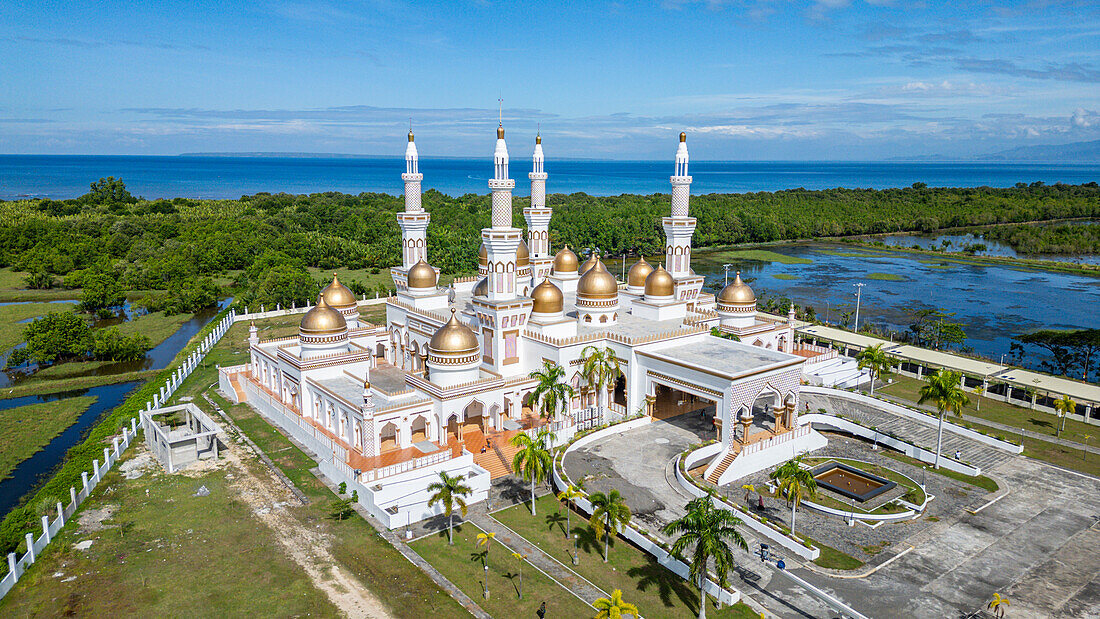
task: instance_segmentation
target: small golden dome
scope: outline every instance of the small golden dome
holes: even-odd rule
[[[503,125],[499,125],[497,131],[497,138],[500,139],[504,139],[504,130],[502,126]]]
[[[317,304],[306,313],[301,320],[299,330],[301,335],[319,336],[324,335],[335,335],[347,331],[347,324],[343,314],[329,306],[325,300],[324,295],[320,295]]]
[[[578,272],[582,276],[587,273],[587,271],[594,267],[597,262],[600,262],[596,252],[592,252],[589,257],[584,263],[580,265]]]
[[[473,289],[473,296],[487,296],[488,292],[488,278],[484,277],[478,282]]]
[[[645,293],[646,297],[652,296],[657,297],[666,297],[674,295],[675,286],[673,278],[661,264],[659,264],[647,277],[645,281]]]
[[[408,270],[407,279],[409,288],[414,288],[419,289],[435,287],[437,282],[437,275],[434,268],[430,266],[427,262],[422,259]]]
[[[717,298],[718,303],[727,304],[755,304],[756,300],[755,294],[752,290],[742,279],[738,270],[734,281],[730,283],[722,289]]]
[[[540,135],[536,135],[536,144],[541,144],[541,137]]]
[[[628,285],[636,287],[644,287],[648,276],[653,271],[653,267],[642,257],[628,270]]]
[[[597,257],[594,265],[585,272],[578,283],[577,294],[588,298],[605,299],[617,297],[618,285],[614,277]]]
[[[572,273],[577,272],[578,266],[578,259],[575,253],[566,245],[555,255],[553,266],[554,273]]]
[[[564,307],[564,297],[562,291],[548,279],[545,279],[532,291],[531,296],[534,302],[533,307],[533,312],[545,314],[559,313],[563,311]]]
[[[474,332],[458,320],[453,308],[450,320],[437,330],[430,340],[428,346],[430,352],[438,354],[470,354],[477,351],[479,345],[478,340]]]
[[[333,278],[331,283],[322,290],[321,294],[327,305],[338,310],[347,309],[357,307],[357,302],[353,293],[339,281],[336,273],[333,273]]]
[[[408,141],[411,142],[409,143],[414,142],[414,135],[412,130],[410,129],[409,133],[408,134]]]
[[[680,137],[680,142],[686,142],[686,134],[685,132],[681,132]]]
[[[521,239],[520,243],[517,249],[516,256],[517,262],[516,260],[517,267],[528,266],[530,265],[530,255],[529,248],[525,241]]]

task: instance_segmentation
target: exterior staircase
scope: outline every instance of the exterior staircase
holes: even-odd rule
[[[482,453],[478,450],[474,455],[474,460],[477,465],[487,470],[492,480],[512,474],[511,462],[519,448],[512,446],[504,441],[506,435],[498,435],[493,438],[491,448]]]
[[[735,445],[731,444],[730,448],[725,453],[721,461],[711,474],[711,475],[707,477],[707,481],[716,484],[721,476],[734,461],[738,455],[739,451]]]

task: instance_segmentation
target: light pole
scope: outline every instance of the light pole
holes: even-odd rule
[[[861,282],[853,284],[857,289],[857,302],[854,325],[854,331],[858,334],[859,310],[860,310],[861,292],[862,288],[865,284]]]
[[[626,253],[622,254],[622,281],[626,281]]]
[[[579,540],[579,534],[574,533],[574,551],[572,559],[573,565],[579,565],[579,555],[578,557],[579,550],[578,546]]]
[[[729,269],[734,265],[732,264],[724,264],[723,266],[725,275],[724,276],[724,286],[728,285],[728,273]]]

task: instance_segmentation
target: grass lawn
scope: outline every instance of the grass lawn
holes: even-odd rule
[[[81,509],[80,514],[110,506],[115,509],[99,531],[81,532],[79,525],[69,523],[10,594],[0,601],[0,616],[136,616],[159,617],[187,615],[218,616],[340,616],[323,592],[315,588],[306,573],[286,556],[282,547],[259,521],[228,484],[225,469],[212,470],[196,478],[165,474],[158,468],[135,480],[125,480],[115,468]],[[74,543],[92,539],[92,547],[83,551],[74,548]],[[209,497],[192,496],[202,484],[210,490]]]
[[[905,279],[903,276],[892,273],[882,273],[876,272],[867,274],[866,278],[871,280],[890,281],[901,281]]]
[[[0,411],[0,479],[6,479],[17,465],[42,449],[55,437],[75,422],[94,402],[96,398],[92,396],[81,396],[50,402],[41,403],[12,408]]]
[[[232,405],[211,391],[212,397],[234,420],[246,435],[260,447],[292,482],[310,498],[310,505],[288,507],[287,512],[328,537],[330,550],[338,562],[381,599],[399,617],[451,617],[468,616],[467,612],[394,548],[369,524],[357,515],[339,523],[328,518],[330,502],[337,497],[309,471],[317,464],[247,405]],[[200,366],[183,384],[172,400],[179,403],[179,397],[192,396],[196,405],[209,409],[201,393],[217,382],[216,366],[236,365],[247,361],[248,322],[236,323],[208,355],[205,368]],[[261,338],[280,337],[274,333],[281,331],[296,332],[301,315],[255,321]],[[208,578],[217,578],[217,572],[208,572]],[[217,420],[217,412],[206,410]]]
[[[597,614],[594,609],[531,565],[511,556],[512,550],[499,543],[494,542],[488,561],[489,568],[487,582],[491,599],[484,600],[482,594],[484,573],[481,557],[482,550],[475,547],[476,535],[482,531],[470,523],[454,527],[454,546],[448,545],[446,531],[414,541],[410,546],[494,617],[534,617],[541,603],[547,602],[547,617],[589,617]],[[523,599],[518,599],[520,567],[523,571]]]
[[[972,485],[990,492],[996,492],[999,488],[998,484],[993,480],[986,476],[970,476],[943,468],[935,469],[930,465],[901,453],[888,449],[884,449],[879,452],[886,456],[946,477]]]
[[[821,567],[843,570],[854,570],[863,566],[864,562],[841,551],[806,536],[799,534],[799,536],[810,541],[816,547],[820,549],[820,556],[812,562]]]
[[[131,321],[120,323],[116,327],[120,332],[127,335],[142,334],[147,336],[154,347],[173,334],[187,321],[191,319],[194,315],[185,313],[165,316],[163,312],[154,312],[138,317]]]
[[[46,303],[42,302],[16,305],[0,306],[0,353],[4,353],[23,341],[23,331],[27,325],[18,321],[20,321],[46,315],[51,312],[64,312],[72,309],[77,305],[73,303]]]
[[[81,291],[57,288],[42,290],[26,289],[24,279],[29,273],[15,271],[9,268],[2,268],[0,272],[0,302],[34,301],[46,301],[66,299],[78,299],[81,295]],[[60,277],[54,276],[56,280],[60,281]]]
[[[698,589],[661,565],[651,556],[620,538],[612,539],[608,563],[602,563],[603,542],[595,540],[586,520],[574,512],[571,516],[572,533],[579,535],[580,561],[579,566],[572,566],[571,555],[574,545],[563,537],[566,524],[564,512],[559,513],[559,503],[551,494],[536,499],[537,516],[531,516],[528,504],[523,504],[493,513],[493,517],[518,533],[563,564],[572,569],[606,592],[621,588],[625,600],[635,604],[646,618],[668,618],[694,616],[698,613]],[[741,604],[719,610],[713,605],[714,599],[709,597],[708,617],[754,617],[756,614],[744,614],[749,608]]]

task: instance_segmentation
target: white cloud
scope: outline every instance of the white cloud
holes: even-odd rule
[[[1070,120],[1071,124],[1074,128],[1085,129],[1095,127],[1100,127],[1100,112],[1089,110],[1082,108],[1077,108],[1071,116]]]

